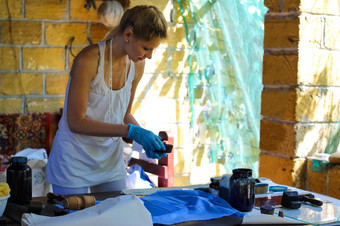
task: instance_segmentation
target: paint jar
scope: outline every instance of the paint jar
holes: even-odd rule
[[[219,177],[212,177],[211,179],[210,177],[211,183],[209,185],[209,192],[214,195],[219,196],[219,182],[221,178]]]
[[[233,170],[233,174],[230,179],[229,202],[231,206],[238,210],[242,212],[248,212],[252,210],[254,206],[255,196],[255,180],[252,176],[252,169],[240,168],[239,169],[235,169]]]
[[[32,198],[32,172],[31,168],[27,164],[27,157],[20,156],[16,156],[11,158],[11,165],[7,168],[6,177],[7,182],[11,190],[10,193],[10,197],[8,201],[11,202],[22,205],[28,205]]]

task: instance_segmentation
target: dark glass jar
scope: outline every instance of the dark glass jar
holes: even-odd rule
[[[233,174],[230,179],[229,202],[231,206],[240,211],[244,212],[248,212],[252,210],[254,205],[255,197],[255,180],[252,176],[252,171],[251,169],[239,168],[240,169],[235,169],[233,170]]]
[[[8,201],[18,204],[23,205],[29,204],[32,197],[32,172],[31,168],[27,164],[27,157],[18,156],[11,158],[11,165],[7,168],[6,179],[7,177],[7,182],[10,188],[10,197]]]

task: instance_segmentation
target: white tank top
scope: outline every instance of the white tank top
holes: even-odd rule
[[[88,136],[71,132],[68,126],[67,119],[67,104],[68,94],[71,77],[69,77],[66,93],[63,113],[59,123],[59,127],[53,143],[46,170],[46,178],[49,183],[62,187],[75,188],[86,187],[117,180],[125,178],[126,172],[123,155],[123,142],[120,137],[116,143],[117,138]],[[86,117],[99,121],[108,122],[110,118],[112,123],[117,124],[121,124],[123,119],[122,114],[125,115],[130,99],[132,83],[134,79],[135,71],[134,64],[131,60],[130,67],[126,82],[122,88],[118,90],[110,90],[107,86],[104,80],[104,58],[106,42],[102,41],[97,43],[99,47],[100,59],[97,75],[90,85]],[[110,117],[109,112],[114,112]],[[110,94],[111,96],[111,104],[110,101]]]

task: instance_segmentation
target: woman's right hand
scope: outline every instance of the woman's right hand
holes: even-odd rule
[[[166,155],[165,153],[159,154],[161,153],[156,153],[155,150],[166,150],[165,146],[160,137],[156,135],[152,132],[148,130],[142,128],[138,126],[136,126],[132,124],[128,124],[129,128],[127,138],[130,138],[134,140],[138,143],[142,145],[145,151],[148,158],[156,158],[158,159],[162,157],[165,157]]]

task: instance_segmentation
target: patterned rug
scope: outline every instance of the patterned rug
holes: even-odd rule
[[[13,155],[18,152],[24,149],[29,148],[49,148],[49,113],[40,113],[24,114],[18,113],[16,114],[0,114],[0,155],[4,157]]]

